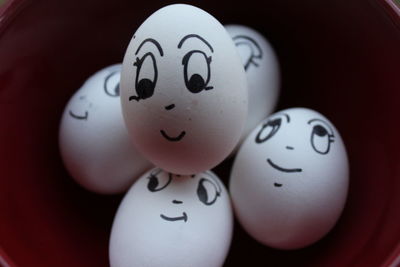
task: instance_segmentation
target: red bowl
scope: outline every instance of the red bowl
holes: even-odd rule
[[[304,106],[318,110],[330,118],[340,131],[348,148],[351,170],[349,198],[343,215],[334,230],[321,241],[310,247],[295,251],[279,251],[262,246],[248,236],[236,222],[233,242],[225,266],[236,266],[240,263],[250,266],[387,266],[394,262],[400,254],[400,103],[400,81],[399,77],[400,57],[400,11],[393,2],[381,0],[290,1],[272,0],[262,4],[249,0],[244,5],[230,1],[208,1],[194,3],[215,16],[223,23],[247,24],[265,34],[275,48],[282,66],[283,84],[279,109],[295,106]],[[134,31],[148,15],[168,3],[164,1],[123,1],[88,0],[77,3],[73,1],[17,0],[7,2],[0,10],[0,146],[0,265],[21,266],[108,266],[108,242],[112,220],[122,196],[102,196],[91,193],[78,186],[68,175],[60,159],[57,142],[58,126],[64,106],[72,94],[88,76],[105,66],[122,61],[125,49]],[[227,182],[231,160],[216,168],[216,172]]]

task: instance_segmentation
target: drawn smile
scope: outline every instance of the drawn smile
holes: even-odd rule
[[[187,215],[184,211],[183,214],[182,212],[183,216],[175,217],[169,217],[162,214],[160,214],[160,217],[165,220],[170,221],[176,221],[183,220],[185,223],[187,220]]]
[[[272,162],[271,159],[268,158],[267,161],[272,167],[282,172],[286,172],[290,173],[295,172],[302,172],[302,169],[300,168],[294,168],[290,169],[281,167]]]
[[[169,134],[168,136],[164,130],[160,130],[162,136],[169,141],[174,142],[180,141],[185,135],[187,133],[184,131],[182,131],[179,135],[175,137],[170,137]]]
[[[277,187],[282,187],[282,184],[278,183],[274,183],[274,186]]]
[[[88,118],[88,111],[85,111],[84,115],[80,115],[74,114],[70,109],[69,111],[69,115],[74,118],[76,119],[83,120],[87,120]]]

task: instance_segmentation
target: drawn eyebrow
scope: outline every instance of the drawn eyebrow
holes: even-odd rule
[[[317,121],[321,122],[327,126],[330,130],[332,135],[333,135],[334,131],[333,130],[329,124],[323,120],[315,118],[316,119],[312,119],[308,121],[308,124],[310,124],[315,121]]]
[[[259,55],[255,55],[255,57],[260,58],[262,58],[262,50],[258,43],[255,40],[248,36],[242,35],[238,35],[232,38],[233,40],[240,39],[244,39],[253,44],[257,49],[259,53]],[[240,42],[236,44],[247,44],[244,42]],[[253,52],[252,46],[251,49]]]
[[[148,38],[144,40],[139,46],[135,53],[135,55],[137,55],[142,46],[147,42],[149,42],[155,45],[159,51],[161,56],[165,55],[164,54],[160,44],[154,39],[150,38]]]
[[[196,38],[200,40],[206,44],[210,49],[213,54],[214,50],[212,46],[203,38],[200,36],[196,34],[189,34],[182,38],[183,39],[179,42],[178,47],[178,49],[180,49],[185,41],[190,38]]]

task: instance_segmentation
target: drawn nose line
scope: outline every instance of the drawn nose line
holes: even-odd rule
[[[290,150],[294,150],[294,147],[290,146],[286,146],[286,149]]]
[[[177,200],[173,200],[172,203],[177,204],[181,204],[184,202]]]
[[[166,110],[170,110],[174,108],[175,106],[175,104],[171,104],[167,106],[165,106],[165,108]]]

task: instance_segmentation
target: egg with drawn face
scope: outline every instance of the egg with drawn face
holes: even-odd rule
[[[229,197],[227,191],[217,176],[213,173],[208,171],[194,175],[181,176],[165,172],[157,167],[139,178],[125,196],[118,209],[112,228],[109,248],[110,266],[115,267],[122,267],[139,266],[156,267],[160,266],[167,267],[201,267],[205,266],[212,267],[222,266],[228,252],[232,238],[233,218]]]
[[[152,167],[152,166],[132,145],[123,120],[120,101],[119,90],[121,64],[107,67],[93,74],[72,97],[66,105],[61,121],[59,132],[59,143],[61,155],[65,166],[73,178],[86,189],[99,193],[117,193],[128,189],[136,178]]]
[[[280,72],[278,59],[272,46],[262,34],[251,28],[243,25],[226,25],[225,28],[232,38],[240,55],[244,69],[246,73],[248,89],[248,115],[244,129],[240,141],[236,148],[238,148],[240,144],[251,131],[266,117],[272,113],[277,103],[280,89]]]
[[[153,164],[173,173],[182,174],[198,173],[212,168],[226,158],[238,142],[244,125],[247,113],[247,88],[245,72],[234,44],[224,28],[214,17],[200,9],[189,5],[175,4],[163,8],[154,13],[138,28],[128,47],[124,58],[121,80],[121,98],[124,118],[134,144]]]
[[[235,212],[239,221],[247,232],[254,238],[265,245],[282,249],[295,249],[307,246],[319,240],[332,229],[342,212],[347,197],[349,178],[348,158],[344,144],[338,131],[329,120],[316,111],[303,108],[292,108],[275,113],[259,124],[246,139],[239,150],[232,169],[230,184],[230,191]]]

